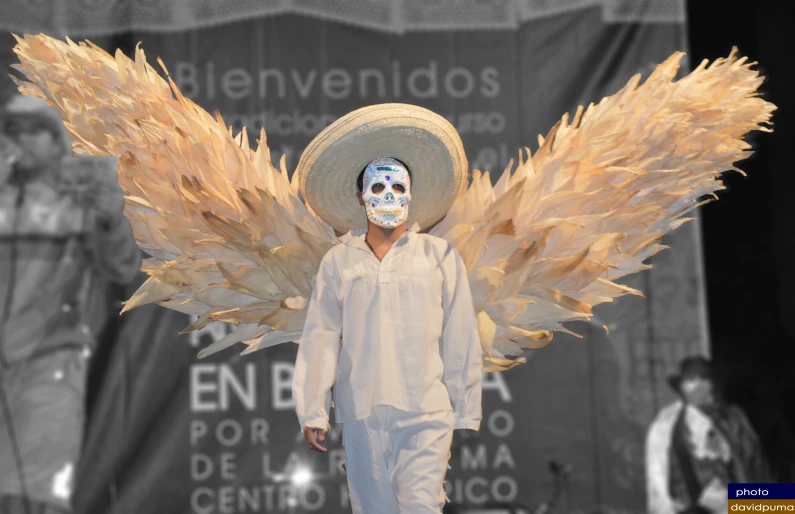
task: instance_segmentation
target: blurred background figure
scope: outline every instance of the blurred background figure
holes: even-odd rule
[[[680,365],[680,372],[669,379],[669,383],[680,398],[662,409],[650,426],[646,447],[648,510],[650,514],[707,513],[723,513],[727,512],[728,482],[765,482],[771,479],[763,448],[755,431],[741,408],[725,401],[712,363],[703,357],[695,356],[684,359]]]
[[[90,312],[85,311],[95,273],[120,284],[135,278],[141,263],[129,221],[123,216],[124,198],[115,176],[115,161],[71,157],[71,143],[58,112],[41,99],[17,96],[0,113],[0,285],[0,409],[0,513],[9,514],[69,513],[74,474],[82,440],[87,359],[94,341]]]

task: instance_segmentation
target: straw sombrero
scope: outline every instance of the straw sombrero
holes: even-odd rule
[[[356,180],[362,169],[374,159],[385,157],[395,158],[406,164],[411,173],[411,199],[407,225],[417,222],[422,229],[428,228],[445,216],[461,188],[466,187],[468,175],[468,164],[461,139],[454,127],[444,118],[426,109],[406,104],[380,104],[356,110],[339,119],[324,130],[311,142],[303,153],[296,171],[296,179],[303,198],[318,216],[342,233],[368,226],[365,211],[356,198],[357,189]]]

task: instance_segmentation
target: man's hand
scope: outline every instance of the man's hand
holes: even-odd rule
[[[314,450],[319,452],[324,453],[328,451],[328,449],[320,445],[317,441],[325,441],[326,432],[325,430],[306,426],[303,431],[304,436],[310,448]]]
[[[116,158],[86,156],[69,157],[63,161],[61,172],[64,190],[74,195],[78,202],[91,208],[97,223],[101,228],[108,230],[117,227],[122,220],[125,204],[124,193],[118,183],[116,168],[117,162]]]
[[[125,204],[124,194],[120,187],[116,184],[102,181],[96,189],[93,198],[93,205],[96,211],[97,220],[102,227],[108,229],[115,227],[122,221]]]
[[[728,486],[722,483],[718,479],[713,478],[702,492],[699,499],[698,506],[715,513],[722,512],[727,512],[728,508]]]

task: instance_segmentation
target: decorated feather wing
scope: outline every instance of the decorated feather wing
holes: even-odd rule
[[[461,193],[447,217],[431,231],[455,244],[469,268],[486,370],[501,371],[523,362],[523,350],[544,347],[567,321],[589,319],[593,306],[636,291],[613,281],[650,267],[642,262],[663,248],[659,242],[664,234],[680,225],[702,197],[722,188],[718,175],[751,152],[742,138],[751,130],[763,130],[775,107],[755,96],[762,79],[735,53],[707,68],[705,63],[684,79],[673,82],[682,54],[671,56],[641,87],[637,76],[620,92],[585,110],[579,109],[570,125],[565,116],[551,131],[534,156],[520,157],[516,171],[509,168],[493,188],[488,175],[475,171],[472,184]],[[299,338],[314,275],[322,256],[337,241],[330,227],[317,218],[289,185],[283,163],[279,172],[271,163],[263,131],[257,151],[248,148],[245,131],[235,138],[217,114],[216,120],[180,94],[173,82],[163,80],[146,62],[142,50],[136,50],[134,62],[118,52],[114,58],[92,44],[65,43],[43,35],[18,38],[19,69],[31,82],[17,82],[23,93],[48,99],[60,109],[80,154],[120,156],[120,182],[128,197],[127,211],[140,246],[152,256],[144,266],[150,278],[127,304],[127,308],[154,302],[199,317],[192,330],[216,320],[238,324],[236,332],[204,350],[205,355],[241,341],[249,343],[248,351]]]
[[[460,194],[448,215],[431,233],[449,240],[461,254],[468,269],[487,371],[502,371],[525,361],[522,353],[548,344],[554,331],[567,331],[564,322],[590,319],[592,307],[623,295],[641,293],[614,282],[624,276],[650,268],[644,261],[664,248],[659,242],[664,235],[689,220],[684,217],[699,205],[703,198],[723,188],[718,176],[725,170],[736,170],[733,164],[752,153],[743,137],[752,130],[765,130],[775,106],[756,96],[762,80],[745,60],[736,58],[736,48],[727,59],[704,63],[686,77],[674,82],[683,53],[674,54],[641,85],[637,75],[619,93],[585,109],[579,108],[570,124],[566,114],[545,139],[539,135],[539,150],[533,155],[520,153],[518,166],[511,174],[512,162],[493,188],[488,173],[474,172],[471,186]]]
[[[237,324],[236,331],[202,351],[202,356],[244,341],[249,345],[244,354],[263,347],[299,339],[319,263],[328,249],[338,241],[330,227],[315,216],[302,202],[288,180],[283,158],[280,171],[273,166],[263,130],[257,150],[249,148],[246,130],[234,137],[217,112],[215,119],[190,100],[183,97],[170,79],[166,81],[146,62],[143,50],[136,49],[134,61],[117,51],[115,58],[91,43],[76,44],[41,35],[18,38],[15,50],[22,63],[15,66],[29,81],[16,80],[22,94],[44,98],[59,108],[78,154],[119,156],[119,182],[127,197],[125,215],[130,219],[138,245],[151,256],[143,265],[149,278],[126,304],[125,310],[153,302],[178,311],[194,315],[198,318],[187,330],[195,330],[215,321]]]

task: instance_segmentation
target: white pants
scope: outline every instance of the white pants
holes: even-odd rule
[[[345,450],[346,472],[353,514],[409,514],[440,513],[445,503],[444,480],[447,471],[453,434],[454,416],[452,412],[416,413],[401,411],[390,406],[376,406],[369,418],[343,424],[343,443]]]

